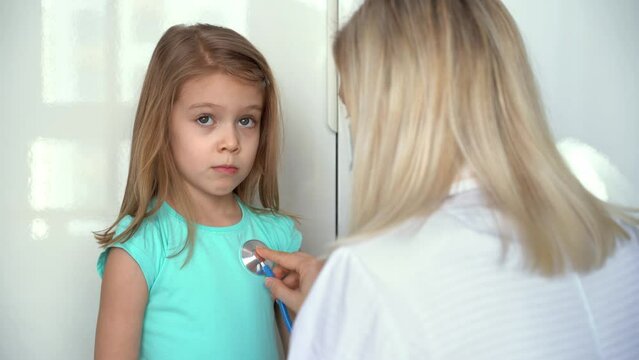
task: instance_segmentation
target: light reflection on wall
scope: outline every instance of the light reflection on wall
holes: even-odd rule
[[[42,32],[42,98],[44,103],[105,102],[110,101],[131,102],[136,100],[152,51],[163,32],[170,26],[179,23],[191,23],[204,22],[229,27],[244,35],[248,32],[247,20],[249,9],[247,0],[235,0],[232,7],[226,0],[210,0],[154,1],[150,0],[120,1],[95,0],[91,1],[73,0],[58,1],[54,0],[41,0]]]
[[[129,102],[136,101],[151,54],[157,42],[168,27],[181,23],[191,24],[201,22],[229,27],[246,36],[248,11],[247,0],[234,0],[232,7],[227,0],[193,0],[171,1],[138,0],[136,1],[119,1],[116,6],[117,26],[117,65],[118,99],[123,102]]]
[[[47,138],[37,138],[32,144],[28,153],[30,171],[29,182],[29,201],[32,208],[37,211],[52,210],[91,210],[102,209],[107,203],[109,197],[104,189],[108,189],[109,171],[106,153],[106,149],[88,145],[81,145],[79,141]]]
[[[66,227],[67,233],[71,236],[75,236],[85,238],[89,237],[92,232],[102,230],[108,226],[115,219],[76,219],[68,222]]]
[[[558,142],[557,147],[571,170],[580,181],[584,187],[600,199],[606,201],[616,204],[635,207],[639,205],[639,197],[636,190],[632,186],[628,179],[618,170],[606,156],[596,149],[585,143],[573,138],[565,138]]]
[[[74,155],[78,150],[77,145],[72,141],[38,138],[31,146],[29,154],[30,170],[30,175],[29,179],[30,191],[29,201],[33,209],[39,211],[50,209],[67,209],[71,208],[75,201],[77,195],[74,191],[74,177],[69,175],[73,172],[73,166],[72,159]]]
[[[40,218],[35,218],[37,219],[32,220],[30,228],[31,232],[31,238],[34,240],[39,241],[47,239],[49,235],[49,227],[48,223],[44,220]]]
[[[42,54],[42,97],[43,103],[64,103],[105,101],[107,96],[107,82],[109,71],[107,55],[108,51],[107,26],[107,0],[84,1],[80,0],[71,1],[41,0],[42,29],[42,40],[41,44]]]
[[[318,11],[325,11],[327,6],[327,0],[297,0],[297,2],[301,3],[314,9]]]

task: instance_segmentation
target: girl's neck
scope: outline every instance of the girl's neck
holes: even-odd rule
[[[191,196],[193,209],[196,223],[201,225],[215,227],[222,227],[234,225],[240,221],[242,217],[242,211],[233,193],[224,196],[206,197],[199,197]],[[171,205],[171,200],[168,201]]]

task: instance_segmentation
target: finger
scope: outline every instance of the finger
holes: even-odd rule
[[[308,255],[304,253],[300,252],[294,253],[290,253],[275,251],[267,248],[263,248],[259,247],[261,248],[256,248],[256,251],[259,256],[265,259],[271,260],[281,266],[290,270],[299,270],[300,264],[305,260]]]
[[[275,265],[272,269],[275,276],[276,277],[280,279],[281,279],[290,273],[291,272],[287,269],[278,265]]]
[[[299,286],[299,275],[296,273],[289,273],[288,275],[281,279],[282,281],[288,288],[293,289],[297,289]]]
[[[265,285],[270,289],[271,293],[276,299],[280,299],[285,305],[292,309],[296,312],[299,310],[302,300],[302,296],[299,292],[290,289],[278,279],[274,278],[266,278]]]

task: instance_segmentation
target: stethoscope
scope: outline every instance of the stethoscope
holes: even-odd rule
[[[259,258],[255,251],[258,247],[267,248],[265,244],[258,240],[247,240],[241,248],[241,260],[243,264],[249,271],[258,276],[264,275],[268,277],[274,277],[272,270],[273,262]],[[292,324],[289,313],[284,303],[280,299],[275,299],[283,316],[287,328],[290,334],[292,328]]]

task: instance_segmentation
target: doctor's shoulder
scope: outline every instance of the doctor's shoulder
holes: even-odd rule
[[[433,264],[443,262],[452,256],[460,256],[464,253],[472,252],[476,247],[468,245],[472,243],[481,243],[481,247],[487,247],[491,251],[499,255],[500,243],[494,238],[492,233],[483,233],[478,231],[473,223],[447,211],[438,210],[426,217],[419,216],[411,218],[393,226],[373,233],[365,233],[338,240],[337,247],[330,256],[342,258],[344,263],[357,264],[375,274],[376,278],[382,279],[387,277],[390,283],[394,282],[397,274],[402,274],[409,277],[426,262]],[[382,269],[394,268],[393,272],[387,272]]]

